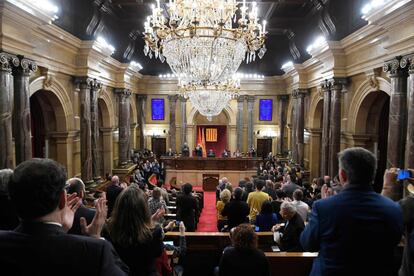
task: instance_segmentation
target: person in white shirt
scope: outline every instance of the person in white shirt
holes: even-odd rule
[[[296,206],[297,212],[302,218],[304,222],[306,222],[308,218],[308,215],[310,211],[309,205],[302,201],[303,197],[303,193],[301,189],[296,189],[293,194],[293,199],[294,199],[292,203]]]

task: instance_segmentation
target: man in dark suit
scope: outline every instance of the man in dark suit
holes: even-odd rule
[[[72,194],[76,193],[81,200],[80,207],[76,210],[72,227],[68,232],[70,234],[82,235],[80,220],[82,217],[86,219],[87,224],[91,223],[95,214],[95,210],[87,207],[82,203],[85,198],[85,186],[82,180],[78,178],[72,178],[67,181],[68,188],[67,186],[67,193]]]
[[[81,224],[88,237],[66,234],[67,230],[71,228],[74,215],[80,204],[80,199],[74,194],[68,196],[65,189],[66,177],[65,169],[55,161],[47,159],[33,159],[21,163],[15,170],[9,186],[10,195],[12,202],[16,207],[21,223],[14,231],[0,231],[0,251],[6,254],[0,254],[1,275],[90,275],[127,275],[128,269],[117,256],[115,251],[110,243],[100,239],[100,233],[106,218],[106,201],[105,196],[97,200],[96,213],[92,224],[86,227],[86,222],[82,219]]]
[[[106,194],[108,201],[108,218],[110,217],[116,200],[118,196],[123,190],[123,189],[120,185],[119,177],[115,175],[114,175],[111,180],[111,184],[106,188]]]
[[[196,227],[196,217],[198,210],[198,203],[196,198],[192,194],[192,184],[187,183],[182,186],[182,192],[178,195],[176,200],[177,212],[177,220],[183,221],[188,231],[195,231]]]
[[[202,157],[203,155],[203,151],[201,145],[198,144],[195,149],[195,155],[199,157]]]
[[[300,236],[305,226],[302,218],[297,212],[295,205],[291,202],[286,201],[281,204],[280,209],[280,213],[281,217],[285,220],[285,224],[279,224],[273,227],[271,231],[278,232],[280,237],[279,242],[279,247],[281,251],[295,252],[299,252],[303,251],[300,242]]]
[[[187,142],[184,142],[183,146],[182,147],[182,156],[185,157],[189,157],[189,152],[190,154],[189,148]]]
[[[209,149],[207,156],[208,157],[215,157],[215,152],[211,149]]]
[[[344,188],[339,194],[317,201],[313,205],[309,221],[301,236],[301,243],[305,251],[320,252],[314,262],[311,275],[394,275],[394,251],[400,241],[403,230],[403,220],[402,211],[398,204],[389,199],[378,194],[372,189],[372,183],[375,176],[377,160],[372,153],[362,148],[349,148],[339,154],[339,179]]]

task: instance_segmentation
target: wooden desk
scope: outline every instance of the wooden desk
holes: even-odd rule
[[[318,255],[318,253],[304,252],[265,252],[265,254],[268,259],[270,267],[271,275],[278,275],[301,276],[305,276],[309,275],[312,268],[313,261]]]

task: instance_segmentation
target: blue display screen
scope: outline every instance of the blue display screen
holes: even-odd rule
[[[151,103],[152,109],[152,120],[164,120],[165,116],[164,99],[152,99]]]
[[[272,121],[273,101],[272,99],[260,99],[259,106],[259,120],[262,121]]]

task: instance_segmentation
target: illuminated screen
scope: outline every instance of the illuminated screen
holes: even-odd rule
[[[152,99],[152,120],[164,120],[165,115],[164,100],[165,99]]]
[[[272,111],[273,103],[272,99],[260,99],[259,106],[259,120],[262,121],[272,121]]]

